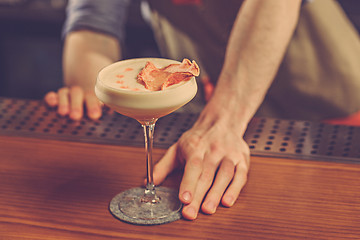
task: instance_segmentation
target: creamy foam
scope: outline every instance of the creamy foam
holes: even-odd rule
[[[139,72],[144,68],[147,61],[148,60],[140,59],[125,60],[120,62],[117,65],[117,67],[114,67],[107,70],[106,77],[102,78],[101,81],[108,86],[117,89],[127,90],[134,91],[150,91],[145,88],[144,84],[139,82],[137,79]],[[161,68],[173,63],[180,63],[172,60],[165,59],[153,58],[149,59],[157,68]],[[183,82],[178,83],[183,85]]]

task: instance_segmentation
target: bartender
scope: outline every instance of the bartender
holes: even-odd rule
[[[180,60],[186,57],[196,61],[202,70],[198,81],[204,88],[191,106],[194,111],[201,111],[199,118],[191,129],[184,133],[157,164],[154,170],[154,184],[159,184],[176,168],[185,168],[179,191],[179,198],[185,205],[182,212],[185,219],[195,220],[200,210],[207,214],[213,214],[219,205],[230,207],[234,204],[246,182],[250,163],[250,152],[243,136],[249,122],[254,116],[309,120],[349,119],[356,119],[360,110],[360,45],[358,33],[335,0],[292,1],[284,0],[219,1],[215,0],[156,0],[142,3],[143,14],[151,26],[163,57]],[[95,79],[100,69],[120,59],[123,48],[128,1],[114,0],[101,1],[93,0],[70,0],[67,10],[67,17],[64,29],[65,40],[63,62],[65,87],[44,96],[49,105],[58,107],[58,113],[76,120],[82,118],[85,109],[89,118],[98,119],[101,115],[101,106],[94,94]]]

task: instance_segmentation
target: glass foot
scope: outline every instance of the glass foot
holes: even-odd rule
[[[111,213],[120,220],[130,223],[140,225],[157,225],[172,222],[181,219],[181,212],[182,204],[178,198],[177,190],[165,187],[156,187],[156,193],[158,200],[153,203],[144,201],[144,194],[145,188],[139,187],[127,190],[117,195],[111,200],[109,208]]]

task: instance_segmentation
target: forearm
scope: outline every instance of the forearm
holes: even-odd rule
[[[226,122],[225,124],[234,124],[233,129],[240,128],[240,132],[245,131],[247,125],[261,103],[272,81],[276,74],[296,25],[301,4],[301,0],[273,0],[269,1],[265,0],[253,0],[249,1],[245,1],[241,8],[234,24],[228,44],[223,68],[219,78],[216,89],[212,98],[206,107],[204,113],[207,119],[220,119]]]
[[[68,86],[79,86],[86,91],[93,91],[98,72],[104,67],[112,63],[120,58],[120,48],[117,39],[108,35],[84,30],[76,31],[69,33],[65,40],[63,59],[63,65],[64,83]]]

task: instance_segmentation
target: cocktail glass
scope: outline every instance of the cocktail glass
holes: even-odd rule
[[[181,63],[176,61],[162,58],[139,58],[116,62],[106,67],[99,72],[95,87],[95,92],[100,101],[107,105],[115,111],[123,115],[136,119],[142,126],[144,130],[147,173],[147,183],[145,188],[139,187],[130,189],[115,196],[110,203],[110,210],[116,217],[127,222],[142,225],[150,225],[166,223],[177,220],[181,217],[181,213],[182,203],[179,201],[177,192],[173,189],[165,187],[155,187],[153,179],[153,167],[152,154],[154,130],[156,121],[161,117],[166,115],[178,109],[190,101],[195,95],[197,91],[197,85],[194,77],[187,81],[172,85],[164,90],[158,91],[150,91],[141,86],[136,80],[137,75],[145,65],[147,61],[151,61],[159,68],[175,63]]]

